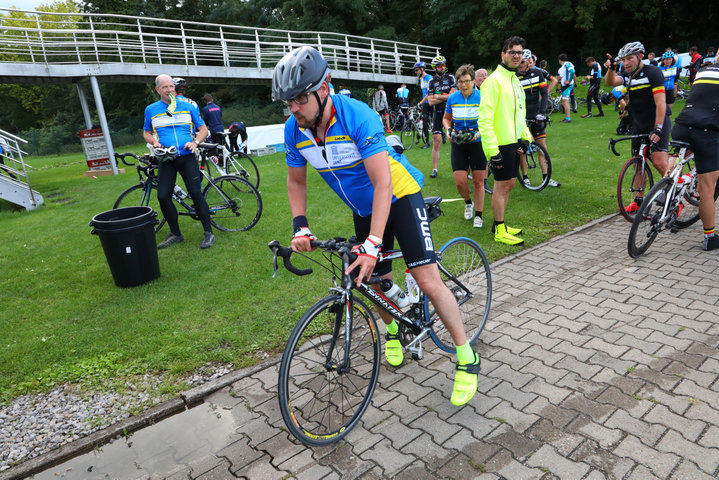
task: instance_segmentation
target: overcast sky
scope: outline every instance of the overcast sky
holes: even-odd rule
[[[12,7],[25,10],[35,10],[37,6],[43,3],[47,4],[52,3],[52,0],[44,0],[46,1],[38,0],[0,0],[0,8],[12,8]]]

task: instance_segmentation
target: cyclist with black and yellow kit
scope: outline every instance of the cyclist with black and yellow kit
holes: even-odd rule
[[[311,165],[352,211],[357,239],[363,243],[354,250],[358,257],[349,267],[348,272],[358,269],[357,283],[373,277],[392,278],[391,265],[386,261],[375,267],[383,248],[392,249],[396,237],[410,272],[435,307],[455,343],[458,361],[451,401],[458,406],[466,403],[476,394],[480,360],[468,342],[457,301],[440,277],[424,202],[421,192],[423,176],[406,158],[387,145],[380,118],[364,103],[341,95],[330,95],[326,79],[329,68],[326,61],[314,47],[305,46],[292,51],[281,59],[273,72],[272,87],[273,100],[283,100],[292,113],[285,125],[284,134],[288,172],[287,185],[294,230],[292,250],[303,252],[313,250],[310,241],[314,239],[306,217],[307,197],[307,164]],[[381,315],[387,327],[385,355],[391,365],[400,365],[403,360],[403,348],[399,340],[398,325],[392,317]]]
[[[455,78],[450,74],[446,73],[446,60],[442,55],[435,57],[432,61],[432,66],[435,70],[436,74],[429,83],[428,90],[428,99],[429,103],[434,109],[432,124],[433,143],[432,148],[432,170],[430,177],[435,178],[438,173],[439,154],[443,133],[443,120],[446,102],[450,94],[456,92]]]
[[[618,64],[609,57],[604,65],[607,70],[605,81],[607,85],[613,87],[623,85],[627,87],[631,114],[632,127],[635,134],[649,134],[649,140],[651,144],[651,161],[661,176],[665,175],[668,168],[668,147],[671,128],[671,123],[667,108],[663,73],[658,67],[643,64],[644,46],[639,42],[630,42],[623,46],[618,53],[618,58],[623,63],[624,72],[617,72]],[[644,197],[637,196],[633,202],[626,206],[626,211],[630,213],[638,211]],[[632,143],[633,155],[637,155],[641,143],[641,139],[634,139]]]

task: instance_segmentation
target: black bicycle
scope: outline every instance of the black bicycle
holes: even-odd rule
[[[374,314],[356,295],[357,291],[379,308],[393,316],[399,322],[400,342],[415,360],[423,358],[422,341],[429,336],[439,348],[446,352],[455,352],[454,343],[431,302],[416,286],[407,292],[412,301],[405,311],[369,286],[382,280],[363,282],[357,288],[354,275],[344,273],[356,257],[351,251],[356,242],[336,238],[325,241],[312,241],[312,246],[322,251],[323,261],[316,260],[309,255],[299,254],[316,263],[332,275],[330,294],[316,303],[305,312],[292,331],[283,354],[278,376],[278,396],[282,417],[289,431],[304,444],[317,446],[337,442],[355,426],[369,405],[378,380],[382,355],[379,335]],[[471,239],[459,237],[447,242],[437,253],[437,263],[443,281],[454,295],[459,305],[463,324],[471,345],[476,344],[489,316],[492,292],[492,281],[488,260],[480,246]],[[274,241],[268,244],[274,255],[274,268],[276,274],[278,257],[282,257],[285,268],[296,275],[310,274],[312,269],[297,269],[290,260],[293,250]],[[440,197],[425,198],[430,220],[440,215]],[[381,262],[402,259],[401,250],[391,250],[382,254]]]
[[[259,220],[262,213],[262,202],[259,192],[246,179],[233,175],[226,175],[212,178],[206,170],[201,170],[205,183],[203,194],[209,206],[211,223],[216,228],[223,231],[245,231],[253,227]],[[113,209],[131,206],[150,206],[157,212],[159,222],[155,227],[155,231],[159,231],[166,221],[162,215],[157,196],[157,175],[158,161],[152,156],[148,154],[140,156],[130,153],[115,154],[115,157],[126,165],[136,167],[140,182],[132,186],[119,195],[114,204]],[[174,186],[173,199],[180,207],[177,214],[189,216],[195,220],[199,220],[193,205],[186,202],[191,201],[189,195],[178,185]],[[137,164],[129,162],[124,157],[131,157],[137,160]]]

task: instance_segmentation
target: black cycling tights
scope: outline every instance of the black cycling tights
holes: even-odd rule
[[[600,101],[599,94],[599,87],[591,87],[588,89],[588,93],[586,101],[589,115],[591,114],[592,106],[592,99],[597,106],[600,114],[603,114],[602,106]]]
[[[180,235],[177,210],[172,199],[172,195],[176,181],[178,172],[182,176],[186,189],[194,204],[196,212],[206,232],[211,232],[211,227],[209,209],[206,201],[202,194],[201,185],[201,175],[195,153],[177,157],[170,162],[160,162],[158,177],[158,199],[162,213],[168,223],[171,232],[176,235]]]

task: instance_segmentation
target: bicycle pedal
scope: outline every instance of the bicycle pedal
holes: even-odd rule
[[[415,353],[413,352],[411,355],[412,359],[416,361],[424,359],[423,358],[423,356],[421,354]]]

